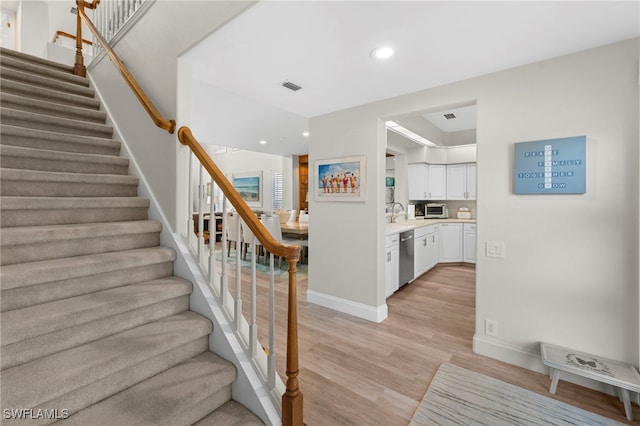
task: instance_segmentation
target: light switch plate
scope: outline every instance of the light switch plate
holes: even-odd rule
[[[485,246],[486,248],[486,253],[485,253],[487,257],[501,258],[505,258],[505,242],[499,242],[487,241]]]

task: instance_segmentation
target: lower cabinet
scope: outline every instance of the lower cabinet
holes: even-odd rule
[[[398,290],[399,286],[399,234],[386,236],[385,263],[385,287],[386,297],[388,297]]]
[[[450,262],[463,262],[463,223],[442,223],[440,226],[440,252],[439,261],[443,263]]]
[[[434,225],[416,229],[414,233],[414,279],[423,274],[432,268],[438,263],[439,257],[439,225]]]
[[[465,223],[463,227],[464,241],[464,257],[463,261],[470,263],[476,263],[476,252],[477,248],[476,241],[476,224],[471,224]]]

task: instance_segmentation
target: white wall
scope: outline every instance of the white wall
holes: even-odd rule
[[[116,45],[116,51],[161,113],[168,119],[177,117],[178,106],[178,57],[201,39],[250,6],[253,2],[215,2],[182,1],[178,2],[155,2],[148,11]],[[129,143],[131,151],[149,182],[172,229],[176,229],[177,223],[186,224],[188,210],[184,198],[177,199],[177,185],[187,189],[186,176],[176,174],[178,159],[186,160],[185,149],[178,143],[175,135],[170,135],[153,124],[145,111],[108,58],[102,56],[93,61],[89,70],[97,86],[101,87],[105,102],[109,106],[116,124]],[[182,29],[177,32],[157,30],[167,21]],[[178,127],[192,124],[187,121],[179,121]],[[188,85],[183,90],[187,95],[191,89]],[[139,55],[141,51],[145,52],[144,59]],[[189,114],[185,113],[181,117],[189,118]],[[193,14],[192,10],[199,10],[198,14]],[[187,191],[178,191],[182,196]]]
[[[283,172],[283,209],[292,209],[292,191],[293,169],[291,157],[282,156],[242,150],[234,151],[229,148],[225,154],[215,154],[210,151],[211,146],[205,146],[210,155],[231,182],[233,173],[252,172],[262,171],[263,180],[262,207],[254,207],[259,210],[271,211],[272,203],[272,196],[271,192],[272,184],[272,171]]]
[[[17,14],[17,34],[16,47],[18,51],[40,57],[44,57],[47,43],[53,37],[53,33],[49,34],[49,8],[47,3],[38,1],[21,1],[18,7]]]
[[[477,102],[478,238],[477,289],[475,351],[532,368],[540,367],[538,342],[546,341],[638,364],[638,210],[624,206],[638,206],[638,142],[639,138],[638,39],[628,41],[464,81],[311,119],[310,160],[364,153],[369,164],[367,202],[363,204],[311,202],[315,217],[309,232],[315,256],[309,268],[309,288],[318,293],[341,299],[343,307],[351,301],[377,311],[384,304],[383,243],[384,222],[378,213],[383,211],[384,143],[379,119],[463,102]],[[517,142],[569,136],[587,135],[587,193],[583,195],[513,195],[513,144]],[[502,241],[507,246],[505,259],[485,258],[482,247],[486,241]],[[484,336],[484,319],[493,319],[499,323],[498,338]],[[336,217],[353,218],[346,224],[334,221]]]

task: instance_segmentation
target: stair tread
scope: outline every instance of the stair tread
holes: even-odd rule
[[[128,166],[129,160],[126,158],[110,155],[80,153],[50,150],[9,145],[0,145],[0,155],[5,156],[23,157],[30,158],[45,159],[53,161],[72,161],[86,163],[106,163],[121,166]]]
[[[2,66],[0,66],[0,78],[28,84],[34,87],[40,88],[44,88],[68,94],[73,94],[92,98],[96,95],[94,89],[84,84],[79,84],[74,81],[67,81],[50,76]]]
[[[1,329],[3,346],[93,321],[187,294],[191,293],[191,283],[178,277],[167,277],[159,279],[110,289],[14,310],[2,313]]]
[[[231,400],[220,407],[207,416],[196,423],[192,426],[259,426],[265,424],[257,416],[241,404],[233,400]]]
[[[25,182],[31,182],[46,181],[60,183],[66,183],[104,184],[127,185],[137,185],[139,180],[137,177],[129,175],[101,174],[74,173],[66,172],[54,172],[23,169],[18,169],[0,168],[0,178],[5,181],[14,180],[19,180]]]
[[[90,83],[88,78],[79,76],[74,74],[68,69],[63,69],[29,61],[24,60],[16,57],[6,56],[2,56],[1,66],[4,68],[12,69],[37,75],[44,76],[51,78],[65,81],[88,87]]]
[[[4,58],[7,57],[11,57],[19,59],[28,62],[42,65],[62,70],[67,72],[72,73],[73,67],[66,64],[61,63],[45,59],[35,56],[19,52],[15,50],[2,47],[0,50],[0,57]]]
[[[113,127],[109,125],[82,120],[78,120],[48,115],[34,112],[30,112],[6,107],[0,107],[0,115],[4,123],[9,119],[28,121],[27,126],[20,126],[18,127],[32,128],[34,124],[54,126],[60,128],[57,132],[63,134],[65,130],[75,129],[105,134],[105,138],[109,136],[113,133]]]
[[[114,151],[114,155],[119,151],[121,144],[120,142],[111,138],[98,137],[94,136],[74,135],[36,129],[30,129],[22,127],[4,124],[0,124],[0,133],[3,136],[17,136],[27,138],[38,139],[44,141],[62,141],[70,143],[112,147]],[[7,144],[3,140],[3,144]]]
[[[164,353],[212,332],[212,322],[198,314],[188,311],[86,344],[41,358],[18,366],[3,370],[0,388],[3,407],[37,407],[46,402],[93,383],[110,375],[134,366],[144,367],[145,360]]]
[[[80,105],[98,110],[100,107],[100,102],[95,97],[72,93],[67,93],[62,91],[40,86],[36,86],[18,81],[4,78],[0,78],[0,82],[3,92],[14,93],[19,93],[24,96],[39,99],[53,99],[65,104],[76,105]]]
[[[161,232],[162,226],[159,221],[149,220],[140,220],[138,221],[130,221],[82,224],[68,224],[3,228],[2,237],[0,240],[0,247],[5,247],[13,245],[30,244],[57,241],[66,241],[75,239],[92,238],[103,238],[127,234],[137,234]]]
[[[32,111],[39,110],[55,116],[74,116],[81,117],[85,120],[95,122],[104,123],[106,120],[106,111],[98,110],[91,108],[84,108],[80,106],[75,106],[32,98],[10,93],[3,93],[0,101],[0,105],[6,105],[16,109],[23,109]]]
[[[7,265],[0,268],[0,286],[2,291],[27,286],[58,281],[107,272],[175,260],[175,252],[169,248],[159,246],[157,247],[143,248],[67,258],[46,260],[20,264]]]
[[[77,209],[102,209],[107,208],[148,207],[150,203],[147,198],[139,197],[31,197],[9,196],[0,196],[0,210],[4,212],[10,210],[34,210]]]
[[[232,383],[236,375],[235,366],[210,352],[205,352],[199,355],[98,403],[79,412],[62,422],[62,425],[129,425],[155,425],[176,424],[186,413],[195,409],[209,396]]]

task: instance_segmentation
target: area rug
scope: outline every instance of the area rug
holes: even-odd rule
[[[278,265],[278,259],[276,256],[275,260],[274,271],[276,279],[279,279],[284,277],[288,277],[288,266],[287,262],[283,260],[280,268]],[[307,279],[307,264],[299,263],[297,265],[297,273],[298,279]],[[258,273],[269,274],[269,265],[264,265],[261,257],[256,263],[256,269]],[[252,253],[248,253],[245,259],[241,258],[241,267],[245,270],[251,270],[251,257]],[[228,259],[228,266],[235,269],[235,250],[231,249],[231,255]],[[215,250],[215,260],[220,261],[222,257],[222,254],[220,250]]]
[[[449,364],[441,364],[411,421],[410,426],[432,425],[485,425],[489,426],[508,425],[623,425],[618,422],[553,399],[475,372]]]

